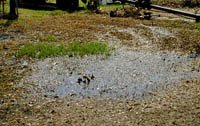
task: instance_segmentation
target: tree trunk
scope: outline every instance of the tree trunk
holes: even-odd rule
[[[10,18],[13,19],[17,18],[18,16],[17,12],[17,8],[16,4],[17,4],[16,0],[10,0]]]

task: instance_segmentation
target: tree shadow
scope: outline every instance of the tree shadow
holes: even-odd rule
[[[8,19],[4,24],[3,26],[6,27],[10,26],[12,24],[16,21],[18,20],[16,19]]]

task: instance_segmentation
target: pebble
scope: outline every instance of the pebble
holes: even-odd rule
[[[22,66],[23,68],[27,68],[28,66],[28,62],[27,61],[23,61]]]

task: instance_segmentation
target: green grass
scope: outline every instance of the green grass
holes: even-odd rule
[[[19,9],[19,13],[20,17],[29,18],[40,18],[50,16],[63,15],[68,14],[68,12],[60,10],[38,10],[24,9]]]
[[[57,37],[53,35],[47,34],[39,35],[41,34],[37,34],[32,37],[39,39],[39,41],[44,42],[58,42],[58,41]]]
[[[65,54],[65,46],[63,45],[57,45],[50,43],[43,42],[45,43],[40,43],[34,44],[30,43],[26,44],[21,48],[19,50],[17,54],[19,57],[24,56],[26,56],[34,58],[43,58],[56,56],[60,56]]]
[[[42,42],[40,43],[28,43],[26,44],[18,50],[17,55],[19,57],[28,56],[26,57],[37,58],[43,58],[61,56],[66,55],[73,56],[77,56],[92,55],[103,54],[108,55],[109,53],[109,48],[107,44],[99,42],[72,42],[68,44],[58,44],[52,43]]]
[[[47,35],[49,34],[42,36],[42,38],[40,38],[44,41],[51,42],[56,42],[57,40],[57,38],[55,36],[51,35]]]
[[[200,31],[200,22],[198,23],[196,23],[197,30],[198,28]]]
[[[119,4],[115,4],[111,5],[100,5],[100,9],[104,10],[108,10],[108,11],[117,9],[118,8],[122,8],[123,6],[123,5]],[[124,5],[124,6],[125,7],[129,7],[129,5]]]
[[[90,54],[90,55],[99,54],[104,54],[108,55],[109,53],[109,48],[107,44],[98,42],[88,42],[84,43],[76,42],[71,42],[67,47],[67,51],[69,55],[78,56],[82,56]]]

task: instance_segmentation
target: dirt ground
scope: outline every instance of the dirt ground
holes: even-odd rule
[[[61,14],[57,15],[51,14],[40,17],[22,13],[17,21],[0,21],[0,107],[0,125],[5,126],[16,125],[23,126],[56,125],[60,126],[77,125],[150,125],[154,126],[169,125],[187,125],[196,126],[200,125],[200,80],[184,80],[178,85],[165,90],[158,90],[152,93],[152,97],[147,99],[142,99],[122,100],[85,98],[80,100],[72,97],[60,98],[57,97],[51,98],[40,95],[40,90],[37,95],[31,93],[29,89],[30,85],[19,86],[20,81],[24,76],[28,76],[31,72],[30,67],[23,64],[26,61],[31,64],[39,60],[25,57],[20,58],[16,57],[16,51],[27,42],[40,42],[45,40],[44,35],[51,35],[55,36],[58,43],[67,43],[71,41],[93,41],[100,40],[105,42],[110,40],[109,38],[113,36],[117,37],[123,46],[135,51],[139,50],[143,50],[151,52],[166,51],[172,51],[180,53],[183,55],[187,54],[194,58],[194,69],[199,73],[200,65],[199,53],[200,47],[200,32],[193,23],[179,20],[163,20],[165,19],[142,20],[130,18],[111,18],[107,15],[99,15],[82,12],[78,12],[73,14]],[[140,34],[142,38],[150,40],[149,45],[137,43],[137,41],[129,41],[136,39],[132,35],[121,32],[112,27],[117,27],[125,29],[134,28],[135,32]],[[159,27],[167,29],[174,34],[169,37],[156,38],[149,27]],[[112,36],[107,36],[104,38],[97,36],[107,32],[111,32]]]

